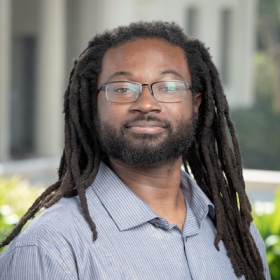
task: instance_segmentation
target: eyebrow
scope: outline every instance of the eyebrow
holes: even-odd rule
[[[109,81],[116,77],[122,76],[129,77],[133,77],[133,74],[131,72],[123,71],[118,71],[109,76],[108,82]],[[164,75],[171,74],[181,79],[183,79],[182,75],[181,75],[177,72],[174,70],[164,70],[166,71],[161,71],[157,72],[161,75]]]
[[[179,79],[183,79],[182,75],[181,75],[177,72],[173,70],[166,70],[164,71],[159,71],[158,73],[161,75],[171,74],[175,76],[181,78]]]
[[[132,77],[134,75],[130,72],[123,71],[120,71],[116,72],[109,76],[109,80],[108,78],[109,81],[114,78],[120,76]]]

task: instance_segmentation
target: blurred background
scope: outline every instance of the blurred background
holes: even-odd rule
[[[28,184],[45,186],[57,180],[56,172],[63,146],[63,116],[62,111],[63,95],[73,60],[86,46],[91,37],[98,32],[139,20],[157,20],[174,21],[183,27],[186,33],[202,40],[209,48],[214,61],[219,70],[238,135],[243,156],[244,172],[247,190],[251,200],[257,205],[259,215],[275,212],[275,195],[280,184],[280,0],[136,0],[0,0],[0,175],[1,179],[0,188],[2,195],[22,180],[18,179],[7,179],[17,174],[28,180]],[[278,252],[280,256],[280,238]]]

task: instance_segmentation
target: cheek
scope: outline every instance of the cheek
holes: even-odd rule
[[[165,117],[170,120],[174,119],[174,125],[179,124],[177,123],[185,122],[191,118],[193,112],[192,101],[193,100],[185,100],[181,103],[177,103],[169,104],[168,108],[166,108]]]
[[[191,118],[194,110],[194,107],[193,98],[191,94],[188,94],[186,98],[182,104],[183,105],[182,108],[182,114],[184,118],[184,119],[188,119]]]
[[[102,121],[106,121],[106,122],[111,118],[110,109],[109,111],[110,103],[109,105],[104,93],[103,95],[102,93],[98,95],[97,104],[97,112],[101,120]]]
[[[119,125],[124,119],[125,117],[124,115],[126,108],[117,104],[108,101],[105,96],[98,96],[98,102],[97,111],[101,121],[109,124],[115,126]]]

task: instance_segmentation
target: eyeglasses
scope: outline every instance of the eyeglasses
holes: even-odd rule
[[[173,81],[163,81],[155,82],[151,84],[141,84],[136,82],[120,81],[106,83],[102,84],[98,92],[102,90],[105,90],[107,100],[116,103],[131,103],[136,101],[141,95],[143,86],[148,86],[152,95],[158,102],[167,103],[172,103],[181,102],[185,99],[187,91],[192,88],[189,82],[175,80]]]

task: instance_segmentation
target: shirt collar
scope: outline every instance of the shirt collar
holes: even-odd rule
[[[187,208],[187,215],[184,226],[183,231],[183,236],[190,236],[196,234],[201,230],[201,226],[207,215],[209,214],[213,221],[215,215],[215,211],[213,203],[209,199],[201,189],[185,171],[181,171],[181,186],[183,190],[185,196]]]
[[[92,185],[93,190],[112,218],[120,230],[126,230],[140,225],[151,220],[156,218],[157,216],[149,207],[126,186],[118,177],[105,163],[101,162],[98,173]]]
[[[200,219],[204,219],[208,212],[212,219],[214,219],[215,213],[215,209],[213,204],[210,200],[197,184],[193,180],[188,173],[182,170],[181,173],[181,186],[185,195],[186,200],[188,205],[191,209],[195,216]]]
[[[98,173],[91,187],[118,227],[121,231],[129,229],[140,225],[157,218],[158,216],[137,196],[121,181],[118,177],[105,163],[101,162]],[[182,171],[181,181],[181,185],[187,201],[187,205],[191,208],[192,212],[200,224],[203,219],[205,218],[208,213],[214,218],[215,213],[213,204],[211,202],[203,192],[185,171]]]

